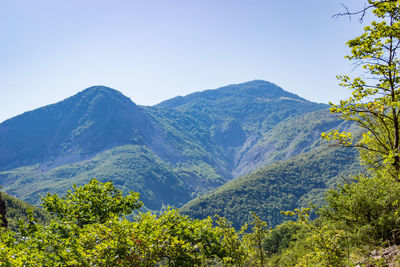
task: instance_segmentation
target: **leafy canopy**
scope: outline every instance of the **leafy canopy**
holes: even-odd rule
[[[56,215],[58,219],[71,222],[75,222],[79,227],[96,222],[103,223],[112,218],[131,214],[134,210],[138,209],[142,206],[142,202],[139,201],[139,194],[132,192],[127,196],[123,196],[122,191],[114,187],[114,185],[110,182],[102,183],[93,179],[87,184],[81,187],[73,186],[73,192],[69,190],[65,196],[61,198],[56,194],[49,194],[44,198],[42,200],[42,204],[45,209],[52,214]]]
[[[399,64],[398,51],[400,47],[400,2],[391,0],[369,0],[367,9],[371,9],[377,20],[372,22],[369,26],[365,27],[362,35],[351,40],[347,43],[351,50],[351,54],[345,57],[362,68],[364,73],[359,77],[351,78],[345,75],[337,76],[341,81],[340,85],[346,87],[352,91],[352,95],[338,104],[331,104],[331,112],[338,114],[341,119],[355,122],[361,129],[362,133],[356,136],[346,132],[333,131],[327,134],[321,134],[325,138],[339,141],[341,145],[358,147],[363,163],[377,171],[384,169],[389,170],[390,175],[400,181],[400,89]]]
[[[264,267],[264,259],[261,242],[267,232],[266,223],[256,218],[253,229],[254,233],[245,234],[246,224],[241,231],[236,231],[232,224],[224,218],[219,217],[214,221],[209,217],[203,220],[194,220],[179,214],[177,210],[168,209],[156,215],[149,212],[145,213],[139,212],[130,221],[120,216],[127,215],[142,205],[138,199],[139,195],[135,193],[125,196],[110,183],[102,183],[92,179],[87,185],[79,187],[75,186],[65,197],[60,198],[56,195],[47,195],[43,200],[43,206],[55,216],[48,225],[44,226],[36,223],[31,213],[28,217],[28,222],[21,222],[18,232],[14,232],[0,228],[0,266],[11,266],[196,266],[256,266],[259,262]]]

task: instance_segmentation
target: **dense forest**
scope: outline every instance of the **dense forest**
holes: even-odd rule
[[[354,150],[339,148],[321,147],[313,151],[301,154],[287,161],[275,163],[248,175],[236,179],[227,183],[216,190],[200,197],[186,204],[180,209],[182,213],[194,218],[203,219],[216,214],[227,218],[237,228],[247,222],[250,217],[249,211],[256,212],[259,217],[268,222],[269,226],[275,226],[287,220],[287,216],[281,214],[281,210],[292,210],[297,207],[306,206],[311,202],[318,206],[322,205],[324,193],[328,188],[332,188],[338,183],[343,182],[343,177],[361,170]]]
[[[40,199],[46,214],[35,210],[27,212],[25,220],[20,220],[17,226],[0,229],[0,264],[6,266],[208,266],[396,266],[400,264],[400,88],[398,49],[400,45],[400,0],[369,0],[363,10],[352,13],[347,10],[337,16],[363,16],[370,11],[376,20],[364,29],[364,33],[348,42],[351,52],[347,58],[365,71],[361,77],[338,76],[342,85],[352,91],[351,96],[337,104],[331,104],[331,112],[353,126],[329,130],[321,134],[322,138],[333,147],[316,145],[315,149],[291,158],[285,162],[279,162],[231,182],[207,195],[201,196],[182,209],[189,214],[198,213],[189,217],[172,208],[165,208],[157,213],[143,211],[139,193],[133,192],[125,194],[111,182],[102,182],[94,179],[81,186],[74,185],[64,196],[48,193]],[[178,98],[163,104],[191,109],[190,99]],[[221,213],[220,199],[232,203],[223,212],[227,218],[211,213]],[[14,213],[25,212],[25,204],[13,201]],[[264,212],[268,203],[278,203],[276,213]],[[236,210],[247,210],[247,218],[234,218],[232,214],[244,214]],[[306,203],[308,199],[320,199],[324,200],[313,204]],[[279,179],[280,188],[270,182]],[[254,126],[249,119],[247,131]],[[3,198],[9,202],[8,197],[2,194]],[[297,177],[308,177],[304,181]],[[210,209],[205,208],[211,202]],[[348,132],[355,127],[356,131]],[[295,174],[302,171],[301,176]]]

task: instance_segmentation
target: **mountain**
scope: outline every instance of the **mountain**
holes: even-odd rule
[[[147,112],[117,91],[106,87],[92,87],[61,102],[32,111],[6,121],[0,125],[0,149],[2,157],[0,159],[0,179],[5,191],[29,202],[38,204],[40,194],[48,192],[63,193],[75,183],[80,184],[85,183],[92,178],[103,180],[111,180],[127,191],[133,190],[141,192],[143,200],[149,208],[158,209],[164,204],[179,204],[188,201],[191,197],[190,180],[184,181],[178,173],[186,171],[183,167],[169,165],[176,162],[185,163],[188,159],[176,143],[195,154],[196,148],[183,137],[175,135],[168,128],[161,128]],[[209,184],[214,187],[224,182],[204,181],[204,189]],[[196,179],[195,175],[183,173],[191,178]],[[197,154],[191,158],[196,159]],[[212,179],[210,174],[207,179]]]
[[[109,88],[96,86],[88,89],[76,95],[58,103],[25,113],[2,123],[0,127],[0,169],[3,170],[40,163],[42,169],[49,169],[68,163],[80,161],[90,157],[98,152],[114,146],[125,144],[139,144],[145,141],[132,139],[138,131],[142,137],[151,136],[152,130],[150,123],[142,110],[126,97],[117,91]]]
[[[255,134],[254,131],[259,132],[266,132],[279,122],[292,116],[329,107],[324,104],[319,104],[308,101],[294,94],[285,91],[281,88],[274,84],[266,81],[255,80],[250,82],[239,84],[231,85],[214,90],[207,90],[187,95],[183,97],[179,96],[163,102],[157,105],[157,107],[172,109],[191,114],[198,115],[206,125],[214,127],[213,131],[213,135],[217,144],[224,146],[238,146],[237,143],[242,144],[246,139],[240,131],[244,131],[248,140],[248,134]],[[237,136],[231,145],[222,137],[233,137],[233,129],[239,130],[234,125],[238,126],[242,129],[235,133]]]
[[[74,184],[81,185],[94,178],[104,181],[112,181],[125,192],[136,191],[141,193],[141,198],[147,208],[157,210],[166,205],[180,206],[201,195],[224,184],[228,181],[280,160],[284,160],[320,146],[320,132],[334,128],[347,126],[328,113],[327,105],[310,102],[271,83],[257,80],[174,98],[151,107],[139,106],[114,89],[101,86],[92,87],[60,102],[19,115],[0,124],[0,184],[7,193],[35,204],[39,204],[39,196],[49,192],[62,194]]]
[[[276,152],[274,144],[260,148],[268,140],[268,135],[276,126],[284,121],[293,119],[297,116],[319,110],[328,115],[328,105],[313,103],[286,91],[274,84],[266,81],[256,80],[240,84],[231,85],[214,90],[207,90],[182,97],[176,97],[159,104],[155,107],[160,107],[172,109],[191,115],[195,118],[200,118],[205,127],[210,129],[212,140],[216,144],[226,160],[230,165],[229,167],[231,178],[236,178],[276,160],[267,160]],[[330,127],[335,127],[342,122],[331,116],[330,121]],[[312,140],[320,140],[320,131],[316,131]],[[295,121],[298,130],[312,121],[304,122],[300,125]],[[294,151],[293,156],[301,152]]]
[[[215,190],[188,203],[180,209],[182,213],[191,217],[201,219],[217,214],[227,218],[238,230],[250,217],[250,211],[254,212],[262,219],[268,222],[268,226],[276,226],[289,218],[279,212],[307,206],[310,202],[321,206],[325,190],[334,187],[337,183],[341,183],[343,177],[360,170],[356,151],[342,148],[320,147],[314,150],[296,156],[288,160],[275,163],[257,171],[229,182]]]

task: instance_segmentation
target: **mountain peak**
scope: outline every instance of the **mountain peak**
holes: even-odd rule
[[[74,96],[71,97],[83,97],[81,96],[88,97],[94,97],[100,95],[107,97],[116,97],[122,99],[130,99],[117,90],[113,89],[109,87],[100,85],[95,85],[97,86],[92,86],[88,88],[85,89]]]
[[[217,90],[225,91],[229,91],[236,95],[244,97],[248,96],[261,97],[271,98],[271,99],[283,97],[288,97],[305,100],[292,93],[286,91],[274,83],[262,80],[254,80],[246,82],[237,84],[233,84],[216,89]]]
[[[74,150],[79,158],[81,154],[89,155],[100,151],[106,147],[110,147],[114,145],[132,143],[130,140],[132,132],[139,129],[147,129],[147,118],[141,109],[127,97],[118,91],[104,86],[93,86],[59,102],[30,111],[8,120],[0,124],[0,157],[0,166],[19,166],[23,164],[31,164],[56,159],[66,153]]]
[[[254,80],[245,82],[237,84],[235,85],[260,85],[275,86],[279,87],[277,85],[271,82],[263,80],[256,79]]]
[[[107,92],[120,93],[120,92],[116,90],[106,86],[100,85],[94,85],[96,86],[92,86],[87,88],[82,91],[83,92],[87,92],[85,93],[92,92]]]
[[[85,107],[89,110],[96,109],[107,110],[107,107],[114,106],[114,110],[118,106],[123,107],[127,107],[136,106],[136,104],[128,97],[124,95],[119,91],[106,86],[97,85],[88,88],[70,97],[59,103],[63,103],[66,105],[71,107],[76,105]]]
[[[179,96],[160,103],[156,106],[168,108],[174,108],[201,100],[214,101],[218,101],[222,99],[229,101],[229,98],[234,97],[237,99],[261,99],[270,100],[289,99],[293,100],[308,101],[295,94],[286,91],[275,84],[264,80],[255,80],[237,84],[233,84],[215,89],[211,89],[193,93],[185,96]]]

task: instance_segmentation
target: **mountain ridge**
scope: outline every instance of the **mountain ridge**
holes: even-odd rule
[[[184,96],[178,96],[161,102],[154,106],[173,108],[186,104],[195,98],[201,97],[207,99],[215,100],[219,97],[224,96],[231,96],[235,94],[236,89],[240,86],[241,91],[254,96],[263,97],[269,96],[270,97],[277,96],[280,92],[279,97],[286,97],[290,99],[295,99],[303,101],[309,101],[294,94],[286,91],[280,87],[273,83],[267,81],[259,80],[250,81],[238,84],[232,84],[215,89],[209,89],[197,92],[192,93]],[[269,90],[265,90],[266,86]]]

